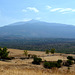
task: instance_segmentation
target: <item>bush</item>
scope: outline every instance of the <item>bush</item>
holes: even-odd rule
[[[9,50],[8,52],[6,47],[5,46],[2,50],[0,47],[0,57],[1,59],[5,59],[8,58]]]
[[[64,66],[69,66],[73,64],[72,60],[67,60],[64,64]]]
[[[50,68],[50,69],[54,67],[60,68],[62,66],[56,62],[44,62],[44,67],[46,68]]]
[[[58,60],[57,63],[60,64],[62,63],[62,60]]]
[[[34,58],[32,63],[35,64],[40,65],[40,62],[43,60],[40,58],[34,57],[36,58]]]
[[[70,66],[71,65],[74,63],[70,60],[67,60],[67,62]]]
[[[73,60],[73,57],[72,56],[68,56],[67,59],[72,60]]]
[[[44,67],[46,68],[50,68],[50,63],[48,62],[44,62]]]
[[[46,54],[49,54],[49,50],[46,50]]]

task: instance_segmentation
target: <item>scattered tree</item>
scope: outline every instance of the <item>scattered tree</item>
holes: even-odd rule
[[[5,46],[2,50],[0,46],[0,57],[1,59],[5,59],[8,58],[9,50],[8,52],[6,47]]]
[[[49,54],[49,50],[46,50],[46,54]]]
[[[62,60],[58,60],[57,63],[60,64],[62,63]]]
[[[50,52],[52,53],[50,54],[54,54],[55,52],[55,48],[52,48]]]
[[[67,59],[72,60],[73,60],[73,57],[72,56],[68,56]]]
[[[33,62],[31,63],[35,64],[40,65],[40,62],[43,60],[40,58],[35,57],[34,59],[33,57]]]
[[[28,52],[27,50],[24,50],[24,54],[27,58]]]

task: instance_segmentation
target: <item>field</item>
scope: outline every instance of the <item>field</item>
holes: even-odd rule
[[[49,69],[45,69],[42,64],[40,65],[33,65],[32,63],[33,59],[20,59],[25,57],[23,54],[24,51],[23,50],[15,49],[8,49],[10,52],[9,57],[12,56],[16,58],[12,60],[0,61],[0,75],[75,75],[75,65],[73,65],[69,68],[71,69],[69,71],[68,68],[64,66],[58,69],[57,68]],[[58,59],[62,59],[64,61],[68,59],[66,58],[69,54],[70,55],[74,57],[75,57],[75,55],[71,54],[55,53],[54,55],[50,54],[45,54],[45,52],[37,51],[28,51],[28,54],[35,54],[42,58],[42,60],[53,61],[57,61]]]

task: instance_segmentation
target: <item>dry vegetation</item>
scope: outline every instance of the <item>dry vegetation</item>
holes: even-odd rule
[[[68,70],[66,66],[65,68],[64,66],[58,69],[57,68],[51,69],[46,69],[42,67],[44,66],[40,65],[33,65],[31,62],[34,60],[32,59],[25,59],[23,60],[19,58],[21,57],[25,57],[23,54],[23,50],[13,49],[8,49],[10,52],[9,56],[14,56],[16,59],[4,61],[0,61],[0,75],[75,75],[75,71],[74,73],[75,69],[75,65],[72,65],[70,70]],[[39,56],[44,60],[51,61],[57,61],[58,59],[67,60],[66,57],[69,55],[65,54],[55,53],[55,54],[53,57],[50,53],[49,55],[45,54],[45,52],[33,51],[28,51],[29,54],[35,54]],[[71,56],[75,56],[75,55],[71,55]]]

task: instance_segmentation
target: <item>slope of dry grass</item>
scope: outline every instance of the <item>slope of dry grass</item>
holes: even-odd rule
[[[49,70],[45,69],[42,69],[42,70],[35,68],[37,69],[33,68],[23,68],[16,66],[12,67],[11,65],[12,68],[8,67],[1,67],[0,71],[0,75],[75,75],[75,73],[73,72],[66,71],[62,72],[58,71],[58,69]]]
[[[64,66],[59,69],[53,68],[55,69],[50,70],[52,69],[47,69],[43,68],[43,65],[33,65],[31,62],[34,60],[32,59],[25,59],[23,60],[19,58],[15,59],[7,61],[0,61],[0,75],[75,75],[75,65],[72,65],[71,70],[70,68],[70,72],[67,68],[68,67],[64,67]],[[35,54],[39,56],[44,60],[51,61],[57,61],[59,59],[66,60],[66,56],[68,56],[63,54],[61,57],[59,53],[55,53],[55,54],[53,57],[50,53],[50,57],[48,54],[48,56],[44,53],[46,52],[36,51],[28,51],[29,54]],[[23,50],[13,49],[8,49],[10,52],[9,56],[20,57],[25,57],[23,54]]]

